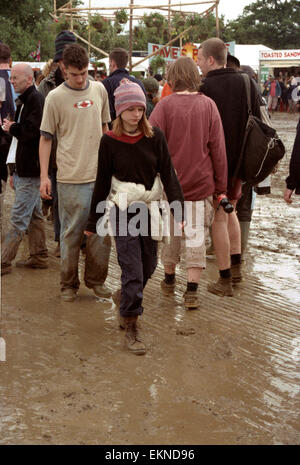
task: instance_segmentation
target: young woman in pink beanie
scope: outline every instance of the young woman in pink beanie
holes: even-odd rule
[[[121,269],[121,290],[116,292],[113,300],[119,304],[120,316],[120,327],[125,329],[125,346],[130,352],[140,355],[146,353],[146,346],[142,339],[137,321],[139,316],[143,313],[143,289],[156,268],[157,262],[157,240],[153,240],[152,221],[150,217],[150,199],[160,200],[159,185],[161,179],[169,203],[179,200],[180,207],[174,217],[178,223],[182,222],[184,200],[181,188],[172,164],[164,135],[158,128],[152,128],[145,115],[146,105],[145,95],[138,85],[124,78],[115,92],[115,106],[117,118],[113,121],[113,128],[102,137],[99,150],[98,170],[86,234],[101,233],[109,202],[105,203],[106,208],[99,208],[99,202],[105,202],[108,197],[113,206],[110,210],[110,221],[115,239],[119,265]],[[120,199],[126,195],[125,209],[121,204]],[[138,210],[140,223],[139,228],[135,222]]]

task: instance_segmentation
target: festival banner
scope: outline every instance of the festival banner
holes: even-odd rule
[[[175,61],[178,57],[183,56],[187,56],[191,57],[195,61],[197,61],[197,56],[198,50],[196,46],[192,43],[188,43],[184,44],[180,52],[180,47],[170,46],[163,48],[162,49],[163,45],[159,44],[148,43],[148,55],[149,55],[156,51],[160,50],[160,52],[153,56],[149,58],[150,63],[155,56],[161,56],[165,61],[170,62]]]

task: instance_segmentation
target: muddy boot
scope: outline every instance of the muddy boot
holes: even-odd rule
[[[33,255],[35,256],[31,256],[25,260],[21,260],[17,262],[16,263],[16,267],[32,268],[39,269],[44,269],[48,268],[48,258],[47,256],[37,255]]]
[[[137,325],[138,316],[133,317],[124,317],[126,331],[125,336],[125,347],[131,352],[137,355],[142,355],[146,353],[146,349],[145,345],[142,341]]]
[[[216,283],[212,283],[207,286],[208,291],[214,294],[222,296],[233,296],[233,291],[231,277],[227,278],[225,278],[219,277],[219,279]]]
[[[191,291],[186,290],[183,296],[184,298],[184,303],[185,307],[187,310],[194,309],[198,308],[199,304],[197,291]]]
[[[243,279],[241,271],[242,264],[233,264],[235,265],[231,265],[231,273],[232,285],[234,285],[240,283]]]
[[[165,279],[163,280],[162,280],[160,284],[161,284],[161,289],[164,295],[170,295],[174,294],[175,287],[176,283],[176,279],[171,283],[166,283]]]

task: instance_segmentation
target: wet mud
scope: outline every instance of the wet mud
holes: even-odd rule
[[[6,341],[7,361],[0,363],[0,444],[171,444],[300,444],[300,408],[300,271],[299,266],[300,198],[295,196],[291,207],[283,202],[283,189],[298,118],[278,113],[272,120],[287,147],[287,153],[272,181],[272,193],[267,196],[257,196],[244,268],[245,281],[235,289],[234,297],[220,297],[207,293],[206,286],[210,280],[217,278],[216,262],[210,259],[198,290],[202,303],[197,311],[185,311],[182,300],[186,279],[183,263],[178,269],[176,291],[173,297],[165,297],[159,292],[163,271],[160,264],[145,291],[144,308],[141,324],[148,350],[145,356],[138,357],[127,353],[123,347],[123,332],[118,327],[116,308],[111,300],[97,299],[90,290],[81,285],[78,300],[72,303],[61,303],[59,296],[59,260],[52,255],[55,248],[51,224],[47,222],[47,241],[50,253],[49,268],[45,270],[25,270],[13,267],[13,274],[2,277],[1,332]],[[120,272],[113,247],[107,283],[114,290],[118,289]],[[13,194],[7,191],[4,230],[7,226]],[[21,246],[19,257],[25,253]]]

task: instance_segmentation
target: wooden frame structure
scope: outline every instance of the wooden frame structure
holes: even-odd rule
[[[219,38],[219,22],[218,7],[220,0],[204,0],[200,1],[190,0],[164,0],[169,2],[162,4],[157,0],[158,5],[135,5],[133,0],[128,0],[128,6],[110,7],[92,7],[92,0],[89,0],[89,6],[73,8],[72,0],[69,1],[60,8],[56,8],[56,0],[53,0],[53,14],[51,15],[56,21],[59,20],[59,16],[63,15],[70,19],[70,29],[76,36],[80,40],[88,44],[88,51],[90,56],[90,49],[93,48],[105,56],[109,54],[91,43],[90,36],[90,24],[91,12],[97,12],[107,19],[111,20],[115,20],[115,12],[119,10],[129,10],[129,70],[151,57],[170,45],[175,41],[182,38],[193,26],[191,26],[185,30],[175,38],[171,40],[171,17],[178,12],[184,15],[189,15],[197,12],[191,11],[187,12],[180,9],[176,9],[177,7],[207,5],[211,5],[198,15],[202,16],[206,15],[215,10],[216,18],[216,34]],[[133,65],[132,63],[133,41],[133,21],[141,19],[143,17],[134,11],[145,10],[157,10],[168,14],[164,16],[168,19],[169,29],[169,41],[158,50],[150,55],[149,55]],[[88,23],[88,40],[81,37],[73,30],[73,19],[87,19]]]

